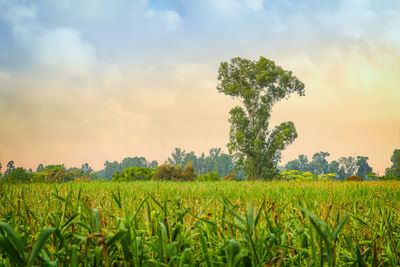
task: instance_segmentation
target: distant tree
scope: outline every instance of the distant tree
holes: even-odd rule
[[[6,170],[4,175],[6,176],[10,173],[15,170],[15,165],[14,160],[13,162],[12,160],[8,162],[7,165],[7,170]]]
[[[68,178],[68,179],[81,180],[89,180],[90,178],[90,172],[85,172],[85,168],[71,168],[67,170],[65,174]]]
[[[186,151],[180,148],[175,148],[171,155],[171,158],[168,158],[169,165],[170,164],[175,166],[180,165],[182,166],[184,164],[184,160],[186,155]]]
[[[0,161],[0,179],[2,176],[2,172],[1,174],[2,165]]]
[[[104,164],[105,168],[104,169],[104,174],[106,179],[109,180],[113,177],[111,176],[116,173],[116,171],[122,172],[121,171],[120,164],[116,161],[111,162],[107,161]]]
[[[331,173],[336,173],[338,176],[339,172],[339,168],[340,164],[337,160],[334,160],[330,162],[328,166],[328,172]],[[344,180],[344,177],[343,178]]]
[[[320,151],[322,152],[315,153],[312,158],[312,162],[311,160],[310,165],[311,172],[318,175],[322,175],[328,173],[329,164],[326,158],[330,155],[328,152],[324,152]]]
[[[44,180],[48,182],[55,182],[60,183],[64,182],[73,181],[74,177],[68,172],[67,171],[64,165],[65,164],[59,164],[57,165],[49,165],[45,167],[44,174]]]
[[[151,169],[156,168],[158,166],[158,162],[155,160],[154,160],[148,164],[148,167]]]
[[[93,170],[89,165],[88,163],[84,163],[86,164],[82,164],[81,169],[84,173],[89,174],[92,172],[93,172]]]
[[[29,182],[30,180],[30,176],[31,174],[21,167],[19,167],[15,169],[7,174],[5,178],[7,181],[14,182]]]
[[[293,123],[289,122],[282,123],[272,130],[269,130],[269,121],[273,105],[281,100],[289,97],[289,95],[296,92],[300,95],[304,95],[304,84],[293,75],[291,71],[287,71],[278,66],[272,61],[262,57],[257,61],[239,58],[230,59],[230,62],[222,62],[218,72],[218,80],[217,91],[238,99],[242,104],[231,109],[229,122],[231,123],[229,143],[228,146],[230,152],[238,161],[243,167],[249,180],[272,179],[278,174],[277,165],[281,158],[281,151],[295,140],[297,136],[297,132]]]
[[[357,156],[356,162],[357,170],[358,168],[356,175],[360,177],[365,178],[367,177],[367,174],[372,172],[372,167],[369,166],[368,162],[367,162],[369,158],[364,156]]]
[[[341,176],[347,177],[355,175],[358,171],[358,169],[357,160],[353,157],[349,156],[351,157],[343,157],[339,158],[340,168],[339,167],[339,172]]]
[[[43,164],[40,163],[37,168],[36,171],[37,172],[43,172],[45,168],[44,168]]]
[[[197,157],[193,151],[190,152],[185,154],[183,161],[181,166],[186,167],[187,164],[190,163],[191,163],[194,169],[198,169],[198,162]]]
[[[284,169],[287,171],[293,170],[297,170],[301,172],[305,172],[309,170],[308,161],[308,159],[306,155],[299,155],[297,159],[290,161],[285,165]]]
[[[400,149],[395,149],[392,156],[391,157],[392,166],[391,167],[386,169],[386,175],[396,176],[400,177]]]
[[[148,167],[148,163],[145,157],[127,157],[122,160],[122,161],[119,168],[121,172],[122,171],[126,168],[137,167]]]
[[[200,157],[197,157],[195,153],[192,151],[188,153],[183,149],[179,148],[175,148],[175,150],[171,153],[171,157],[168,158],[168,164],[175,166],[179,165],[184,168],[190,162],[193,166],[195,173],[200,175],[206,173],[213,172],[217,172],[222,175],[226,175],[233,172],[238,165],[233,161],[233,157],[225,153],[222,153],[222,148],[210,148],[208,156],[205,156],[203,152]]]
[[[206,158],[204,153],[202,153],[200,157],[197,158],[197,163],[198,161],[197,166],[198,166],[197,173],[199,174],[203,174],[207,173],[207,171],[205,159]]]

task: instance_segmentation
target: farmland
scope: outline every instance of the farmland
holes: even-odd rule
[[[90,182],[86,183],[0,185],[0,256],[0,266],[20,265],[125,266],[327,266],[395,266],[400,264],[400,182],[204,182],[180,183],[151,181],[149,182],[113,183]]]

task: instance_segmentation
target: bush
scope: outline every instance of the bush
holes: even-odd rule
[[[387,181],[400,180],[400,176],[398,176],[391,174],[387,174],[382,176],[377,177],[377,179],[383,181]]]
[[[288,171],[285,171],[281,173],[280,177],[282,180],[291,181],[309,182],[316,181],[325,181],[334,179],[336,177],[336,173],[329,173],[322,175],[317,175],[310,172],[301,172],[297,170],[292,170]]]
[[[235,169],[232,173],[227,175],[220,180],[228,181],[231,181],[236,180],[236,171]]]
[[[190,162],[188,163],[187,163],[182,174],[181,179],[185,181],[194,181],[196,178],[196,174],[194,170],[193,164]]]
[[[218,181],[220,180],[219,173],[215,171],[211,172],[210,172],[206,174],[198,176],[197,181]]]
[[[112,176],[112,182],[123,182],[139,180],[151,180],[153,177],[153,173],[151,169],[146,167],[128,167],[130,168],[125,168],[122,173],[119,173],[119,171],[115,171],[117,172]]]
[[[8,182],[14,183],[17,182],[30,182],[31,178],[31,173],[27,172],[24,168],[20,167],[19,167],[14,170],[6,175],[5,177],[5,181]]]
[[[195,180],[196,176],[192,163],[187,163],[183,172],[180,165],[175,166],[167,164],[164,164],[160,166],[159,165],[156,172],[154,175],[154,180],[173,181],[191,181]]]
[[[361,177],[356,175],[354,175],[346,177],[346,181],[363,181],[365,180]]]

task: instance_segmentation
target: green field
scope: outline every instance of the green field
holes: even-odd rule
[[[400,182],[244,182],[184,183],[162,182],[104,183],[88,183],[0,185],[0,266],[44,265],[101,266],[398,266],[400,262]]]

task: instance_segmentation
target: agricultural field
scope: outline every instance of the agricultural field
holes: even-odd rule
[[[400,262],[400,182],[232,182],[195,182],[187,183],[145,181],[128,183],[103,183],[99,182],[52,184],[0,184],[0,266],[24,266],[28,265],[45,266],[398,266]]]

